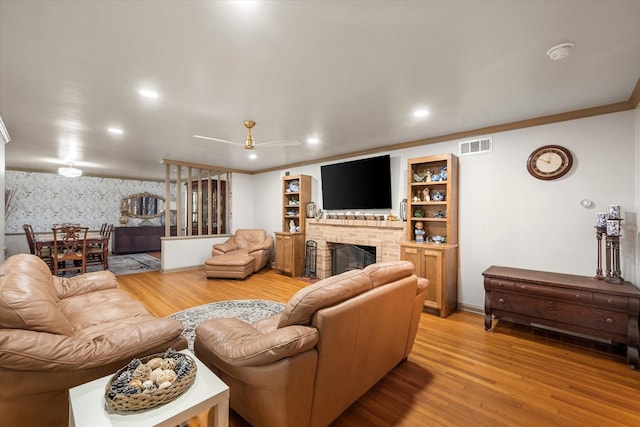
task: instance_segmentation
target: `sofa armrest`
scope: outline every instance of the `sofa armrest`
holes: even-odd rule
[[[102,271],[87,273],[77,276],[69,278],[63,278],[56,276],[52,276],[58,294],[58,298],[62,299],[74,296],[88,293],[100,290],[118,288],[116,276],[110,271]]]
[[[426,293],[429,286],[429,280],[425,278],[417,277],[416,295],[413,304],[413,308],[411,316],[411,322],[407,341],[404,354],[404,358],[408,357],[411,351],[417,335],[422,311],[426,297]]]
[[[273,237],[269,236],[267,236],[267,238],[262,242],[256,244],[252,244],[248,249],[249,254],[256,251],[263,250],[270,250],[273,246]]]
[[[124,321],[121,327],[107,329],[89,336],[77,338],[75,337],[27,330],[11,329],[0,329],[0,368],[12,370],[33,371],[74,371],[99,367],[115,361],[125,361],[125,364],[138,355],[155,348],[163,343],[168,343],[178,338],[184,327],[179,321],[169,318],[150,318],[136,323]]]
[[[266,333],[256,330],[253,326],[235,318],[219,318],[204,322],[196,327],[196,354],[198,345],[204,345],[223,362],[233,366],[258,366],[270,364],[282,359],[294,356],[314,348],[319,339],[319,334],[316,328],[299,325],[276,329]]]
[[[420,277],[418,277],[417,288],[416,295],[418,296],[421,294],[426,293],[430,283],[428,279]]]

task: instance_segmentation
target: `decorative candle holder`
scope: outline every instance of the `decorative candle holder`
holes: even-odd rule
[[[621,274],[620,259],[620,241],[619,243],[620,236],[607,236],[606,238],[608,251],[610,250],[611,255],[606,258],[611,259],[611,265],[607,264],[607,275],[604,282],[619,284],[624,281]]]
[[[606,232],[608,236],[620,236],[620,224],[622,220],[620,219],[608,219],[606,222]]]
[[[604,214],[597,214],[596,223],[597,257],[597,265],[596,274],[594,278],[598,280],[603,280],[606,282],[619,284],[624,281],[621,274],[620,257],[620,247],[621,223],[619,206],[612,205],[610,208],[610,215],[605,221]],[[605,268],[603,272],[602,259],[602,245],[603,235],[605,235]],[[618,216],[612,218],[611,215]]]
[[[621,223],[622,219],[618,218],[610,218],[607,220],[606,237],[606,276],[604,280],[609,283],[621,284],[624,280],[621,275],[620,256],[620,237]]]
[[[620,206],[618,205],[609,205],[609,219],[620,219]]]
[[[602,266],[602,237],[606,232],[606,226],[596,226],[597,252],[597,267],[595,279],[600,280],[604,280],[605,276],[603,275]]]

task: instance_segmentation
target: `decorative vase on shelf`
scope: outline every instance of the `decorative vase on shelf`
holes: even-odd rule
[[[129,220],[128,216],[127,216],[123,214],[119,219],[121,226],[126,226]]]
[[[306,214],[307,218],[314,218],[316,215],[316,206],[314,202],[308,202],[306,206]]]
[[[407,199],[403,199],[400,204],[400,218],[402,221],[406,221],[407,219]]]

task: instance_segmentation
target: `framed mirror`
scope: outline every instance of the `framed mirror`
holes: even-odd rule
[[[136,194],[130,195],[122,199],[121,204],[121,214],[129,217],[146,219],[164,216],[165,208],[165,198],[161,196],[145,192]]]

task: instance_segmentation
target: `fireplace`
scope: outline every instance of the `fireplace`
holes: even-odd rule
[[[317,244],[317,256],[316,273],[319,280],[332,276],[332,257],[331,248],[340,245],[370,246],[375,248],[375,262],[400,260],[400,242],[405,240],[405,230],[406,222],[398,221],[387,221],[332,219],[314,219],[308,218],[306,224],[306,240],[314,240]]]
[[[336,275],[350,270],[361,269],[376,262],[376,248],[372,246],[345,244],[330,244],[331,256],[331,275]]]

